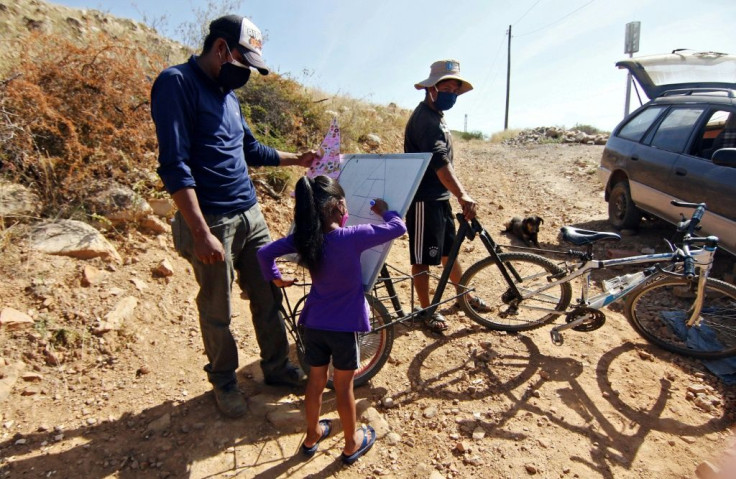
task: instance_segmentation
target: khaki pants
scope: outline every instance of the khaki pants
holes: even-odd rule
[[[249,300],[252,319],[261,354],[261,367],[265,377],[278,372],[287,365],[288,341],[283,319],[279,312],[282,298],[281,291],[262,277],[256,254],[260,247],[272,240],[258,204],[246,211],[224,215],[204,215],[210,230],[222,243],[225,251],[225,261],[214,264],[204,264],[193,255],[194,247],[192,235],[182,216],[177,212],[172,225],[174,244],[178,252],[191,263],[200,289],[196,299],[202,336],[207,357],[209,362],[204,368],[213,387],[221,387],[236,380],[235,373],[238,367],[238,353],[236,343],[230,330],[232,285],[237,275],[239,285]]]

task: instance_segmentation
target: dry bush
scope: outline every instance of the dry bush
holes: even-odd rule
[[[166,194],[156,173],[157,143],[149,105],[151,83],[163,68],[162,61],[141,43],[134,43],[101,34],[80,45],[66,40],[60,34],[33,34],[24,44],[28,50],[0,82],[0,173],[10,180],[29,186],[42,200],[41,216],[87,218],[85,202],[98,186],[113,181],[132,188],[144,197]],[[328,97],[318,92],[310,91],[286,76],[272,74],[264,77],[255,74],[246,87],[238,92],[245,116],[256,137],[265,144],[286,151],[300,151],[318,147],[327,131],[333,115],[337,115],[342,133],[342,153],[378,152],[403,152],[403,131],[410,112],[393,107],[383,107],[341,96]],[[293,169],[253,169],[254,179],[262,179],[279,193],[301,172]],[[378,149],[367,149],[360,139],[371,132],[383,140]]]
[[[345,96],[329,95],[313,89],[311,95],[326,112],[328,117],[337,116],[341,132],[341,152],[346,153],[359,153],[368,151],[378,153],[403,153],[403,139],[405,127],[412,111],[399,108],[393,104],[386,106],[371,104],[365,101]],[[381,140],[381,146],[375,150],[368,149],[361,139],[369,134],[376,134]]]
[[[517,129],[508,129],[497,132],[493,133],[490,138],[490,143],[498,144],[502,143],[506,140],[514,138],[523,130]]]
[[[156,141],[154,127],[150,117],[149,99],[152,75],[157,63],[142,48],[118,39],[114,40],[101,35],[84,46],[77,46],[56,35],[35,34],[26,44],[29,50],[8,78],[0,92],[0,136],[3,141],[0,147],[0,168],[6,177],[32,187],[44,202],[44,213],[68,216],[73,209],[83,206],[85,198],[91,187],[101,180],[114,180],[143,192],[161,188],[154,173]]]

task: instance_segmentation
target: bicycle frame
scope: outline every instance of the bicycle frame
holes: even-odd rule
[[[565,266],[569,273],[561,277],[551,279],[546,285],[531,291],[526,291],[514,297],[522,300],[537,296],[561,283],[568,283],[579,277],[583,277],[581,293],[578,303],[570,309],[585,307],[592,309],[600,309],[620,299],[650,279],[653,273],[674,274],[679,274],[665,268],[659,267],[659,263],[669,262],[673,266],[687,258],[691,258],[699,269],[696,297],[693,308],[687,322],[688,327],[694,325],[700,317],[703,303],[702,299],[706,281],[713,263],[716,248],[708,246],[691,251],[688,242],[704,242],[713,241],[709,238],[688,238],[682,249],[678,248],[668,253],[647,254],[606,260],[587,259],[581,262]],[[605,291],[590,298],[588,296],[591,271],[596,270],[622,266],[658,263],[653,267],[645,269],[643,278],[628,285],[620,291],[614,292]],[[561,331],[576,327],[587,319],[583,317],[574,321],[553,328],[551,333],[554,338]],[[545,311],[554,311],[549,309],[529,306],[530,309]],[[498,264],[502,271],[508,267],[504,264]]]
[[[408,314],[404,313],[402,305],[398,297],[394,284],[395,279],[391,275],[386,264],[382,267],[381,272],[372,289],[374,295],[380,300],[389,299],[396,314],[396,322],[401,322],[409,320],[426,311],[429,315],[434,313],[440,305],[446,303],[472,291],[474,289],[465,287],[463,291],[447,299],[442,299],[449,280],[451,270],[458,257],[462,243],[467,239],[472,241],[477,233],[490,256],[499,264],[500,260],[498,253],[501,249],[476,219],[468,222],[461,213],[456,214],[459,225],[455,240],[448,255],[447,261],[443,268],[436,287],[435,292],[428,307],[415,310]],[[501,271],[510,287],[516,294],[520,294],[508,271],[502,267]],[[381,286],[386,288],[387,296],[379,296],[375,291]],[[414,289],[412,283],[411,294],[411,303],[414,304]],[[375,329],[375,331],[392,326],[393,322]],[[411,279],[412,275],[403,275],[404,279]]]

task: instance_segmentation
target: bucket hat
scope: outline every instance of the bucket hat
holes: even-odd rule
[[[429,88],[434,86],[441,81],[451,79],[460,80],[462,84],[458,92],[458,95],[465,93],[473,89],[473,85],[460,76],[460,63],[456,60],[450,59],[435,61],[430,68],[430,74],[428,78],[414,85],[416,89],[420,90],[425,88]]]

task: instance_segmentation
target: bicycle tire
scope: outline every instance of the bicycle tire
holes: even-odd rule
[[[633,327],[642,337],[665,350],[686,356],[703,359],[718,359],[736,355],[736,287],[728,283],[712,278],[706,280],[703,308],[698,324],[688,331],[685,322],[689,317],[689,311],[695,298],[694,290],[697,286],[697,277],[692,282],[684,278],[663,277],[647,283],[633,291],[627,297],[624,313]],[[701,341],[699,347],[708,349],[695,349],[687,345],[699,338],[703,338],[703,333],[710,337],[706,342]]]
[[[354,388],[366,383],[376,375],[384,366],[390,355],[394,339],[394,329],[392,325],[376,332],[375,329],[392,322],[392,318],[385,306],[374,296],[366,294],[366,299],[369,305],[371,332],[359,333],[360,356],[360,363],[354,378]],[[327,387],[333,390],[333,368],[330,364],[328,375]],[[309,372],[309,366],[306,362],[303,354],[298,354],[298,359],[304,371]],[[294,311],[299,311],[307,296],[303,296],[295,305]],[[298,333],[301,342],[301,331],[297,325]],[[303,349],[297,346],[298,353]]]
[[[509,286],[492,257],[488,257],[471,266],[461,277],[460,284],[465,287],[474,289],[473,293],[461,295],[460,303],[467,316],[474,321],[490,329],[515,332],[536,329],[555,320],[567,307],[571,301],[572,289],[569,283],[560,283],[537,295],[521,301],[516,309],[503,301],[503,297],[509,290]],[[529,253],[501,253],[499,258],[510,269],[509,274],[521,292],[530,291],[548,283],[550,276],[565,273],[560,267],[544,257]],[[471,295],[476,296],[491,307],[491,312],[481,312],[475,309],[470,302]]]

